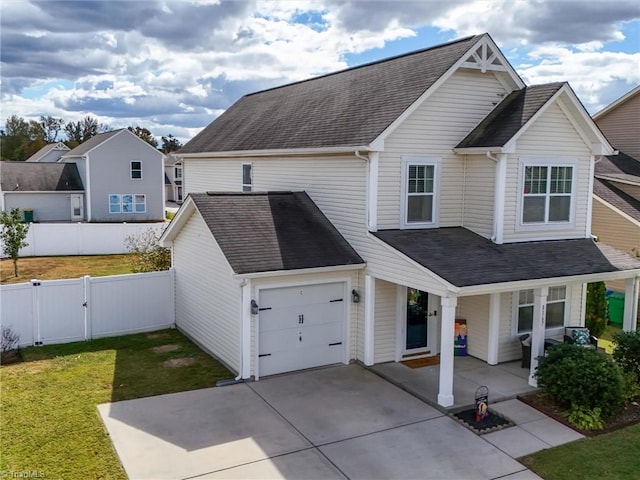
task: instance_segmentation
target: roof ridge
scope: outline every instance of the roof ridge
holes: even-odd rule
[[[340,70],[308,78],[285,84],[254,92],[244,95],[244,97],[248,97],[267,92],[272,91],[291,86],[305,83],[333,76],[387,62],[437,49],[447,47],[459,43],[467,41],[475,37],[479,38],[488,33],[482,33],[484,34],[471,35],[440,44],[413,51],[402,53],[394,56],[368,62],[363,64],[357,65]]]

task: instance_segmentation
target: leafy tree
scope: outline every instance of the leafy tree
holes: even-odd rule
[[[594,282],[587,285],[587,296],[585,322],[586,327],[589,328],[590,333],[596,337],[602,335],[606,329],[607,317],[606,287],[604,282]]]
[[[171,266],[171,249],[160,246],[158,242],[161,235],[154,230],[150,228],[138,235],[131,235],[125,238],[125,245],[127,249],[131,254],[130,259],[131,266],[134,273],[168,270]]]
[[[0,212],[0,225],[2,226],[0,232],[0,240],[4,254],[13,260],[14,268],[14,275],[18,277],[18,266],[17,262],[19,257],[19,252],[21,248],[28,246],[28,244],[25,240],[30,226],[26,223],[23,223],[19,209],[15,208],[9,212],[5,211]]]
[[[44,137],[45,143],[52,143],[57,141],[59,134],[63,128],[65,121],[61,118],[55,118],[51,116],[40,116],[39,124],[42,130]]]
[[[29,123],[24,120],[23,118],[16,115],[11,115],[13,116],[8,117],[5,123],[4,135],[8,136],[28,138],[29,134]]]
[[[88,140],[98,134],[108,131],[111,128],[107,125],[99,123],[95,117],[87,116],[76,122],[70,122],[66,124],[64,128],[67,138],[67,143],[74,147]]]
[[[161,151],[166,154],[177,150],[181,148],[182,146],[178,139],[177,139],[170,134],[167,136],[162,136],[162,144]]]
[[[148,129],[138,126],[131,126],[127,128],[139,137],[146,142],[155,148],[157,148],[158,144],[157,140],[155,138]]]

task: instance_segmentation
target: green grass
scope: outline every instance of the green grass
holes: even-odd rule
[[[216,381],[233,376],[229,371],[174,329],[148,334],[139,334],[52,346],[28,348],[22,351],[24,362],[0,367],[2,382],[0,414],[0,472],[41,472],[49,479],[78,478],[125,479],[125,475],[98,414],[96,406],[102,403],[215,386]],[[192,358],[192,365],[171,368],[164,365],[166,360]],[[178,346],[174,351],[154,352],[152,348],[166,345]]]
[[[522,463],[546,480],[573,480],[577,479],[586,480],[594,479],[603,480],[634,480],[638,478],[639,472],[640,444],[640,425],[635,425],[612,433],[584,439],[558,447],[542,451],[520,459]]]

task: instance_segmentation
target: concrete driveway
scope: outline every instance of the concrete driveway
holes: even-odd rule
[[[308,371],[264,379],[260,381],[100,405],[98,408],[126,472],[131,479],[184,479],[189,478],[226,479],[391,479],[515,479],[538,478],[505,453],[435,409],[359,366],[349,365]]]

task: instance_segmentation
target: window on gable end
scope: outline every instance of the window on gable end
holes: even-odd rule
[[[409,157],[403,159],[402,176],[403,174],[402,225],[406,228],[419,228],[427,226],[434,226],[437,222],[437,190],[438,160],[421,157]]]
[[[242,164],[242,192],[252,192],[252,164]]]
[[[140,161],[131,161],[131,179],[142,179],[142,165]]]
[[[521,225],[536,224],[552,225],[571,222],[574,199],[574,173],[575,169],[573,165],[533,164],[525,163],[521,191]]]

